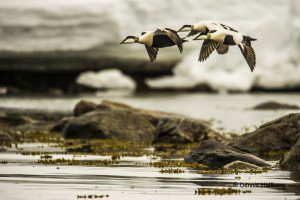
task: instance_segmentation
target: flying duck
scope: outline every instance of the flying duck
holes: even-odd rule
[[[240,49],[244,57],[252,72],[255,68],[256,62],[256,56],[254,51],[251,45],[251,41],[257,40],[241,33],[229,30],[213,30],[204,35],[200,35],[200,34],[193,39],[196,40],[204,40],[204,42],[202,48],[204,52],[211,52],[215,49],[218,44],[231,45],[237,45]]]
[[[183,43],[187,41],[188,40],[184,40],[184,38],[180,38],[176,31],[169,28],[158,28],[154,31],[150,31],[144,32],[143,31],[140,37],[136,36],[127,36],[124,40],[120,42],[120,44],[124,44],[139,43],[146,45],[145,46],[151,62],[153,62],[156,58],[158,52],[160,47],[161,48],[168,47],[176,45],[179,49],[180,53],[182,53],[183,49]]]
[[[186,37],[192,36],[197,34],[201,35],[205,35],[211,31],[214,30],[228,30],[232,31],[237,32],[236,30],[226,25],[219,23],[207,20],[205,20],[193,25],[183,25],[177,32],[190,31],[188,35]],[[216,49],[219,54],[224,54],[228,52],[229,46],[221,43],[213,43],[208,41],[210,40],[204,40],[204,42],[200,51],[199,59],[197,60],[202,61],[203,61],[207,59],[212,52]],[[213,48],[210,46],[213,45]]]

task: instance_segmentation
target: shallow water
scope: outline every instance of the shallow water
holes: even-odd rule
[[[12,148],[0,153],[0,161],[7,161],[7,164],[0,164],[0,199],[10,199],[14,200],[23,199],[84,199],[84,194],[88,200],[88,195],[104,195],[103,199],[146,199],[255,199],[299,199],[300,190],[298,184],[300,180],[299,172],[293,172],[274,170],[260,174],[239,174],[240,180],[234,178],[238,175],[232,174],[221,175],[215,174],[199,174],[198,171],[185,168],[181,168],[186,172],[181,174],[160,174],[160,169],[148,166],[138,166],[133,163],[148,163],[152,160],[146,156],[140,157],[122,157],[118,165],[107,167],[87,166],[49,165],[38,164],[39,155],[33,156],[25,156],[18,154],[16,149]],[[0,107],[46,112],[58,112],[71,113],[74,106],[80,99],[86,99],[99,103],[104,99],[121,102],[140,108],[172,112],[211,121],[214,129],[221,132],[234,132],[240,134],[253,130],[263,123],[292,112],[297,112],[297,110],[255,111],[249,108],[265,101],[272,100],[285,103],[300,105],[300,94],[214,94],[192,93],[151,93],[140,95],[133,95],[125,92],[108,92],[95,95],[71,97],[8,97],[4,96],[0,98]],[[52,152],[53,159],[63,157],[67,159],[72,159],[73,155],[57,155],[53,152],[60,152],[65,150],[51,147],[46,144],[35,143],[37,144],[19,144],[18,147],[28,152],[42,151],[47,152]],[[202,188],[222,188],[233,187],[242,191],[251,190],[251,193],[244,193],[228,195],[195,195],[195,189]],[[86,156],[76,156],[75,159],[88,160],[102,160],[109,159],[109,156],[88,155]],[[93,196],[92,199],[97,199]]]
[[[17,153],[13,148],[4,153],[0,153],[0,161],[6,160],[8,164],[1,164],[0,171],[0,193],[1,199],[78,199],[78,195],[105,195],[104,199],[194,199],[297,199],[296,190],[299,195],[299,187],[296,186],[299,179],[291,178],[291,172],[286,171],[272,170],[266,173],[258,174],[238,174],[242,178],[237,181],[235,174],[218,175],[214,174],[199,174],[196,170],[192,170],[187,168],[182,168],[186,172],[181,174],[165,174],[159,173],[160,169],[148,166],[138,166],[133,163],[147,164],[153,160],[146,156],[140,157],[123,157],[117,165],[110,167],[84,166],[52,165],[45,165],[36,163],[41,155],[31,156],[25,156]],[[216,188],[233,187],[242,191],[251,190],[251,193],[244,193],[228,195],[195,195],[195,190],[202,187],[207,188]],[[75,160],[103,160],[110,158],[107,156],[85,155],[80,156],[75,156]],[[54,159],[59,158],[72,159],[74,155],[62,155],[50,154]],[[22,148],[33,149],[34,144],[23,144]],[[37,149],[38,144],[34,145]]]

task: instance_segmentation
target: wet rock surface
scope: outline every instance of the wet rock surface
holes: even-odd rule
[[[62,132],[66,126],[70,121],[74,119],[74,117],[65,117],[63,118],[52,126],[50,130],[52,132]]]
[[[281,169],[290,170],[300,170],[300,133],[299,133],[296,138],[293,145],[292,145],[290,150],[284,154],[283,158],[280,161],[279,165]]]
[[[0,116],[0,126],[5,127],[15,126],[24,125],[29,123],[32,121],[27,117],[21,116],[5,115],[4,116]]]
[[[272,151],[289,150],[295,139],[295,138],[300,131],[300,113],[293,114],[289,114],[274,120],[266,123],[262,125],[256,130],[252,132],[239,136],[229,141],[228,145],[239,150],[257,155],[262,155],[267,152]]]
[[[300,107],[296,105],[291,105],[277,102],[273,101],[267,101],[269,102],[265,102],[258,105],[252,108],[255,110],[268,110],[285,109],[300,109]]]
[[[212,169],[216,169],[221,168],[225,165],[226,165],[235,161],[241,161],[245,162],[259,166],[270,166],[270,164],[263,160],[255,156],[248,153],[243,152],[228,146],[216,141],[211,141],[207,140],[202,142],[200,146],[199,146],[188,154],[184,159],[184,161],[188,164],[198,163],[206,165],[210,168]]]
[[[233,162],[228,164],[223,167],[226,169],[237,169],[235,168],[242,169],[255,169],[260,168],[256,165],[241,161],[235,161]]]
[[[154,138],[154,143],[187,143],[198,142],[207,139],[222,141],[226,138],[209,128],[209,123],[203,120],[195,119],[172,113],[148,110],[136,108],[129,105],[118,102],[109,101],[105,100],[100,104],[82,100],[75,107],[73,111],[75,118],[70,120],[63,120],[58,123],[51,129],[58,130],[64,130],[63,135],[66,138],[117,138],[131,140],[141,140],[143,136],[142,132],[146,132],[146,137],[143,138],[148,141],[149,137],[148,132],[151,132],[151,142]],[[131,132],[137,132],[141,135],[137,135],[138,139],[134,138],[134,134],[128,132],[120,133],[123,131],[121,126],[128,127],[135,127]],[[104,125],[102,120],[104,120],[106,124],[109,118],[112,120],[108,123],[111,125]],[[128,116],[135,116],[137,119],[128,120]],[[100,123],[104,126],[105,131],[100,127]],[[128,133],[129,135],[125,136]]]
[[[189,143],[198,142],[209,139],[213,140],[222,141],[226,140],[225,138],[211,129],[205,124],[193,119],[186,118],[172,117],[162,117],[158,122],[156,129],[156,137],[152,143],[167,143],[171,141],[173,143]]]
[[[14,142],[14,139],[8,134],[4,132],[0,131],[0,144],[9,144]]]
[[[73,115],[76,117],[92,111],[96,109],[97,108],[97,104],[90,101],[82,100],[76,104],[73,110]]]
[[[69,138],[75,139],[80,138],[89,139],[93,138],[106,139],[117,139],[137,141],[153,140],[155,129],[151,123],[141,116],[132,111],[128,110],[118,110],[114,111],[110,110],[95,110],[95,111],[87,113],[70,121],[66,126],[63,133],[64,138],[71,139]]]

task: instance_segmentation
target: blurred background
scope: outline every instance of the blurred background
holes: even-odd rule
[[[291,110],[271,111],[255,111],[250,109],[257,104],[269,100],[300,105],[300,0],[230,0],[224,1],[198,0],[171,0],[165,1],[155,0],[10,0],[0,0],[0,110],[7,113],[34,112],[61,112],[65,115],[71,115],[75,104],[82,98],[98,103],[104,99],[123,102],[140,108],[173,112],[210,121],[217,130],[223,132],[233,132],[241,134],[255,129],[262,123],[295,111]],[[211,20],[225,24],[256,39],[252,44],[256,54],[257,65],[255,71],[251,72],[238,47],[232,46],[226,55],[219,55],[215,52],[204,62],[197,62],[202,42],[191,40],[184,44],[184,52],[180,54],[177,47],[173,47],[160,49],[156,61],[151,63],[143,44],[119,45],[120,41],[129,35],[140,35],[142,31],[154,30],[158,27],[166,27],[177,30],[184,24],[195,24],[202,20]],[[179,35],[184,38],[188,33],[184,32]]]
[[[39,93],[55,95],[74,94],[93,91],[97,89],[118,88],[137,91],[162,90],[222,91],[244,92],[260,90],[277,91],[300,91],[300,55],[299,51],[300,35],[300,2],[296,0],[256,0],[244,1],[238,0],[218,1],[203,0],[199,1],[189,0],[184,1],[178,0],[163,1],[155,0],[57,0],[0,0],[0,91],[2,95],[9,94]],[[231,47],[229,53],[221,56],[214,52],[206,62],[198,62],[198,57],[202,43],[201,41],[191,41],[184,44],[184,50],[181,55],[176,47],[161,49],[157,58],[157,62],[151,63],[143,45],[136,44],[128,45],[119,45],[120,41],[128,35],[140,35],[141,31],[154,30],[158,27],[167,27],[177,30],[184,24],[194,24],[202,20],[211,20],[224,23],[258,40],[252,43],[258,60],[256,70],[251,73],[239,49],[235,46]],[[185,37],[187,33],[180,33],[180,37]]]

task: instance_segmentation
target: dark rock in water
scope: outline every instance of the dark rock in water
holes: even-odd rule
[[[300,109],[299,106],[295,105],[292,105],[280,103],[272,101],[267,101],[269,102],[262,103],[254,107],[253,109],[261,110],[265,110],[269,109],[267,110],[282,109]]]
[[[5,146],[1,145],[0,146],[0,152],[4,152],[8,150],[7,149]]]
[[[76,116],[76,117],[84,114],[88,112],[90,112],[96,109],[97,108],[97,104],[94,103],[90,101],[82,100],[76,104],[73,111],[74,116]]]
[[[64,127],[65,128],[69,121],[70,121],[74,119],[74,117],[65,117],[60,120],[60,121],[53,125],[51,129],[49,130],[52,132],[59,132],[63,131]]]
[[[155,129],[153,125],[147,120],[142,116],[133,111],[129,110],[95,110],[95,111],[87,113],[78,117],[74,119],[69,122],[64,130],[63,134],[64,138],[70,138],[75,139],[80,138],[89,139],[93,138],[106,139],[117,139],[137,141],[153,140]]]
[[[228,164],[223,167],[226,169],[237,169],[235,168],[242,169],[256,169],[260,168],[256,165],[241,161],[235,161],[233,162]]]
[[[296,138],[294,142],[294,143],[289,151],[285,153],[283,157],[280,161],[279,166],[281,169],[292,170],[300,170],[300,133],[299,133]]]
[[[95,103],[84,100],[82,100],[76,105],[74,109],[74,114],[76,110],[80,110],[76,108],[78,104],[78,107],[86,107],[85,105],[89,105],[91,106],[87,106],[88,108],[83,109],[82,108],[83,112],[77,111],[78,115],[84,114],[84,113],[92,111],[92,107],[94,107],[94,105],[98,105],[93,109],[96,110],[131,110],[139,114],[149,121],[155,126],[159,123],[158,122],[161,118],[166,116],[184,118],[189,118],[187,117],[182,115],[166,112],[149,110],[141,109],[133,107],[129,105],[123,103],[105,100],[102,101],[101,104],[95,104]],[[207,121],[196,119],[194,119],[208,126],[211,124]]]
[[[2,132],[0,132],[0,144],[8,144],[16,142],[15,141],[11,136],[6,133]]]
[[[261,125],[258,129],[254,131],[240,136],[235,138],[228,142],[228,145],[234,148],[257,155],[262,155],[265,153],[272,151],[288,150],[295,139],[296,135],[300,132],[300,112],[295,114],[290,114]]]
[[[194,120],[207,126],[208,126],[211,124],[207,121],[198,119],[194,119],[181,115],[173,113],[158,111],[152,110],[148,110],[136,108],[130,106],[122,103],[105,100],[103,100],[101,104],[98,107],[98,109],[103,108],[103,107],[111,110],[128,109],[130,109],[136,112],[152,123],[156,127],[158,123],[161,118],[166,117],[184,118]]]
[[[223,166],[238,160],[259,166],[270,166],[270,164],[259,158],[255,157],[255,156],[238,150],[231,147],[229,147],[219,142],[207,140],[202,142],[202,144],[192,151],[184,158],[184,162],[188,164],[198,163],[203,164],[208,166],[209,168],[214,169],[222,168]]]
[[[156,138],[156,142],[159,143],[179,143],[196,142],[207,139],[225,140],[225,138],[211,130],[207,121],[198,120],[171,113],[147,110],[135,108],[123,103],[104,100],[100,105],[89,101],[82,100],[74,107],[74,114],[77,118],[69,120],[62,120],[54,126],[52,130],[60,131],[64,129],[65,125],[64,136],[67,138],[117,138],[131,140],[135,140],[131,132],[131,131],[120,133],[123,131],[122,127],[117,123],[121,123],[125,127],[133,127],[143,134],[146,133],[151,132],[151,138],[153,139],[155,135],[155,128],[157,125]],[[134,117],[139,121],[135,121],[134,118],[127,120],[129,114]],[[137,140],[149,138],[148,136],[142,136]],[[118,136],[112,136],[116,131]],[[121,113],[123,115],[116,116]],[[128,132],[129,136],[125,136]],[[93,117],[90,117],[91,112]],[[123,124],[124,120],[126,123]]]
[[[192,119],[179,117],[164,117],[160,118],[156,128],[156,137],[152,143],[189,143],[198,142],[209,139],[211,140],[224,141],[226,137],[224,137],[210,129],[205,123],[201,123],[200,121]]]
[[[4,127],[17,126],[27,124],[31,122],[32,121],[28,118],[21,116],[0,116],[0,126]]]

